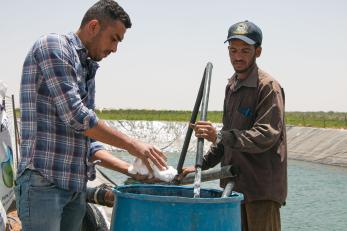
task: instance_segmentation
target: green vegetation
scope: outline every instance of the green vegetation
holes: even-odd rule
[[[163,110],[135,110],[131,109],[127,110],[120,109],[118,110],[96,110],[98,116],[103,119],[110,120],[143,120],[152,121],[156,120],[165,121],[189,121],[191,116],[192,111],[185,111]],[[222,115],[222,111],[209,111],[208,114],[208,120],[215,122],[221,122]],[[198,113],[198,119],[200,116]]]
[[[111,110],[96,110],[97,114],[101,119],[110,120],[145,120],[152,121],[156,120],[165,121],[189,121],[191,116],[191,111],[160,110],[145,110],[123,109]],[[341,112],[331,112],[286,112],[286,121],[287,125],[304,126],[308,127],[337,128],[347,128],[347,113]],[[219,123],[222,121],[222,111],[208,111],[208,120],[212,122]],[[16,109],[16,114],[19,119],[19,111],[20,110]]]
[[[337,128],[347,128],[347,113],[341,112],[335,112],[329,111],[331,112],[286,112],[286,123],[289,125],[303,126],[310,127]]]
[[[120,109],[118,110],[102,110],[104,111],[97,110],[97,113],[100,118],[110,120],[147,120],[154,121],[152,120],[171,121],[189,121],[191,116],[192,111],[184,111],[162,110],[126,110]],[[310,127],[343,128],[347,128],[347,113],[337,112],[286,112],[286,121],[287,125],[304,126]],[[220,123],[222,120],[222,111],[208,111],[208,121]]]

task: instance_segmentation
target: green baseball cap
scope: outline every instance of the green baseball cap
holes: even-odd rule
[[[235,39],[239,39],[245,42],[250,45],[261,45],[262,43],[262,32],[258,26],[251,22],[246,20],[246,21],[239,22],[229,27],[227,39],[224,43],[228,42],[231,40]]]

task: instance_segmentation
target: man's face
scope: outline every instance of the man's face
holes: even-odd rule
[[[118,20],[114,20],[107,23],[102,29],[101,25],[100,28],[91,39],[88,49],[88,54],[91,59],[95,61],[100,61],[104,58],[108,56],[111,52],[116,52],[117,50],[118,43],[122,41],[124,37],[125,31],[126,33],[126,28],[122,22]]]
[[[259,47],[256,48],[254,45],[250,45],[241,40],[234,39],[236,40],[231,40],[228,47],[229,51],[229,55],[231,63],[233,66],[236,73],[242,73],[247,71],[255,62],[257,57],[259,57],[261,53],[261,48]]]

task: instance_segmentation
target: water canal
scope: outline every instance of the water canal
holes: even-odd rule
[[[347,230],[347,168],[331,166],[302,161],[288,160],[288,191],[287,205],[281,208],[282,230],[287,231],[295,231],[299,230],[306,231],[312,230],[319,231],[342,231]],[[121,185],[127,177],[121,174],[106,170],[105,171],[117,184]],[[176,168],[179,157],[179,153],[168,153],[168,163]],[[210,182],[202,182],[202,188],[215,188],[219,189],[219,185],[218,181],[212,181]],[[133,157],[124,152],[114,152],[115,156],[127,161],[132,161]],[[195,160],[195,153],[188,153],[186,160],[185,165],[193,164]]]

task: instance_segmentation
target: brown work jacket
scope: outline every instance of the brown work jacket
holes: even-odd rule
[[[223,118],[222,139],[218,144],[212,145],[209,151],[205,154],[202,168],[207,169],[214,166],[220,162],[222,166],[231,164],[239,167],[240,171],[239,175],[234,180],[235,185],[233,190],[244,194],[246,203],[259,200],[272,200],[284,205],[287,194],[287,155],[286,134],[284,118],[284,92],[278,82],[269,75],[254,65],[246,79],[239,81],[236,74],[230,78],[226,88],[225,94]],[[221,187],[225,187],[226,183],[231,179],[221,179]]]

